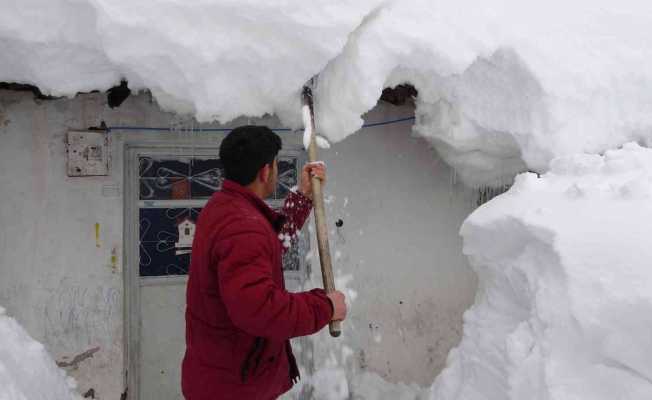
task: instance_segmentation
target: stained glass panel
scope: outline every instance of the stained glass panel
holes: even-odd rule
[[[194,234],[194,226],[201,209],[197,208],[142,208],[139,213],[140,237],[140,276],[154,276],[187,275],[190,261],[190,251]]]
[[[190,180],[191,182],[191,198],[196,199],[209,198],[214,192],[220,189],[223,179],[223,169],[221,161],[218,159],[215,158],[211,159],[192,159]]]
[[[278,184],[274,196],[275,199],[284,199],[287,195],[290,189],[298,184],[297,162],[296,158],[279,157],[278,162]]]
[[[177,157],[172,156],[158,157],[144,156],[139,158],[139,168],[140,200],[146,200],[139,213],[140,245],[140,277],[186,275],[189,269],[192,240],[194,236],[194,227],[201,209],[196,207],[197,202],[187,207],[183,206],[190,200],[206,200],[216,191],[220,189],[224,178],[222,162],[217,158],[205,157]],[[292,156],[280,156],[278,161],[279,175],[279,183],[272,199],[277,200],[285,199],[289,190],[298,183],[298,159]],[[297,244],[283,255],[283,269],[287,271],[299,271],[301,267],[301,256],[304,244]],[[175,208],[154,208],[157,201],[175,201]]]

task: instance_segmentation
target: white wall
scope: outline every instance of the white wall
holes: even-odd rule
[[[458,235],[459,226],[475,205],[475,192],[456,184],[450,169],[424,141],[411,135],[411,122],[364,129],[321,153],[328,166],[329,179],[326,192],[331,197],[327,212],[332,230],[331,245],[339,278],[351,275],[346,287],[356,292],[343,339],[332,339],[323,334],[316,343],[316,360],[328,358],[333,342],[340,342],[354,352],[346,361],[336,352],[338,363],[345,366],[351,393],[364,392],[353,376],[365,372],[376,374],[390,382],[414,383],[428,387],[443,367],[449,350],[458,343],[461,336],[462,313],[472,302],[476,286],[475,278],[461,252],[461,241]],[[411,108],[379,105],[365,118],[367,122],[385,121],[411,115]],[[313,258],[313,269],[319,276],[319,260]],[[334,226],[337,219],[343,219],[344,225],[339,229]]]
[[[120,197],[102,196],[102,186],[119,183],[119,167],[111,177],[87,179],[65,177],[64,136],[68,127],[85,127],[95,123],[98,97],[89,97],[83,101],[58,101],[35,104],[30,95],[1,91],[0,96],[0,114],[4,120],[0,126],[0,302],[27,330],[34,338],[44,343],[57,361],[70,361],[78,354],[99,347],[93,358],[83,361],[73,375],[79,378],[82,391],[92,387],[100,394],[112,394],[106,398],[119,398],[123,386],[122,371],[122,272],[112,270],[110,256],[113,247],[121,254],[122,220],[122,201]],[[96,247],[94,223],[100,223],[101,247]]]
[[[109,110],[103,94],[82,95],[76,98],[35,103],[29,94],[0,90],[0,303],[38,340],[44,342],[56,360],[65,361],[96,346],[100,350],[69,372],[78,379],[82,393],[92,387],[100,398],[118,398],[124,389],[122,256],[123,250],[122,139],[130,134],[112,134],[112,169],[110,177],[68,178],[65,174],[64,137],[68,129],[78,129],[99,124],[104,119],[109,125],[190,126],[189,120],[159,110],[145,95],[130,97],[119,109]],[[473,192],[451,183],[451,171],[423,141],[410,136],[410,122],[363,130],[322,153],[329,166],[329,219],[343,218],[344,226],[333,234],[331,240],[339,276],[354,275],[347,285],[358,294],[339,346],[344,344],[354,351],[345,367],[350,377],[366,370],[392,382],[402,381],[428,385],[443,365],[448,350],[460,340],[462,311],[471,304],[476,283],[462,256],[457,229],[473,207]],[[367,119],[372,122],[413,113],[410,107],[379,106]],[[319,368],[324,355],[335,348],[332,339],[321,336],[314,342],[315,362]],[[100,223],[100,247],[96,246],[94,224]],[[111,253],[114,248],[119,258],[115,269],[111,263]],[[314,276],[319,277],[317,260],[313,260]]]

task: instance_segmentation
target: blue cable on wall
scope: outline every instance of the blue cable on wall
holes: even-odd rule
[[[385,121],[381,122],[373,123],[363,124],[362,128],[366,128],[379,126],[386,125],[403,122],[415,120],[414,116],[410,117],[400,118],[398,119]]]
[[[160,131],[165,132],[176,131],[170,128],[156,127],[121,126],[112,126],[107,128],[108,132],[121,130],[124,131]],[[408,117],[373,123],[363,124],[362,128],[367,128],[392,124],[415,120],[414,116]],[[192,129],[179,129],[179,131],[202,132],[229,132],[234,128],[194,128]],[[278,132],[291,132],[294,130],[287,128],[274,128],[273,131]]]

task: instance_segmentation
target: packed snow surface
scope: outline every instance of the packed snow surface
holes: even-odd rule
[[[125,77],[133,89],[149,88],[162,107],[195,114],[200,121],[228,121],[239,115],[278,114],[288,126],[301,127],[300,89],[312,76],[319,75],[314,92],[318,131],[333,141],[341,140],[362,125],[361,115],[373,107],[384,87],[410,81],[418,90],[416,132],[429,140],[469,185],[500,184],[522,170],[544,171],[552,158],[579,152],[600,152],[632,140],[649,143],[652,137],[652,45],[652,2],[640,0],[592,0],[532,2],[513,0],[405,0],[305,1],[205,0],[197,2],[140,0],[2,0],[0,19],[0,81],[32,83],[51,95],[72,95],[80,91],[109,88]]]
[[[63,370],[59,369],[42,344],[32,339],[26,331],[20,326],[16,320],[6,315],[4,309],[0,306],[0,400],[78,400],[82,398],[74,392],[75,384],[73,378],[68,378]]]
[[[463,224],[464,249],[479,277],[479,289],[474,306],[465,313],[463,341],[450,353],[447,367],[434,383],[431,396],[432,400],[564,400],[577,399],[606,400],[623,399],[640,400],[652,398],[652,248],[649,244],[652,231],[652,151],[631,143],[618,150],[609,151],[604,155],[578,155],[555,159],[548,173],[540,177],[531,173],[519,175],[510,191],[476,210]]]

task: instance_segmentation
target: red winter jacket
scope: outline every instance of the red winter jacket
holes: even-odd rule
[[[212,196],[198,218],[193,246],[187,292],[186,325],[186,351],[182,366],[182,391],[187,400],[223,400],[274,399],[291,388],[299,373],[289,342],[290,338],[312,334],[322,329],[332,318],[333,308],[324,291],[320,289],[299,293],[290,293],[285,290],[282,268],[283,243],[279,238],[283,234],[293,235],[304,223],[313,205],[308,198],[296,193],[290,193],[280,214],[271,209],[249,189],[226,179],[221,190]]]

